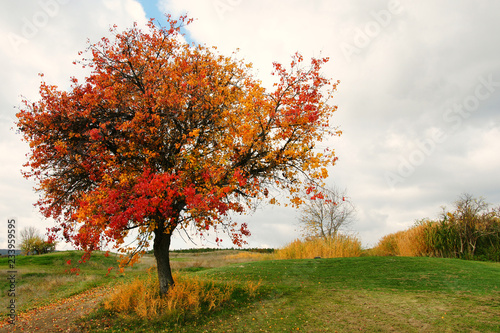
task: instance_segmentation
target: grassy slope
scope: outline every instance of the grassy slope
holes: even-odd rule
[[[114,272],[116,272],[117,258],[113,256],[105,257],[103,253],[97,251],[92,255],[91,260],[84,264],[77,264],[84,252],[79,251],[66,251],[37,256],[18,256],[15,263],[16,279],[15,289],[16,293],[16,311],[21,312],[36,307],[48,304],[60,299],[68,297],[94,287],[114,282],[124,278],[116,273],[106,276],[109,267],[115,267]],[[7,258],[0,258],[0,304],[7,305],[11,298],[7,294],[11,283],[7,280],[9,267]],[[69,268],[77,266],[81,269],[78,276],[74,273],[68,273]],[[0,318],[7,314],[6,306],[0,306]],[[129,276],[139,273],[140,268],[136,267]],[[72,266],[67,265],[67,260],[71,260]]]
[[[410,332],[446,332],[467,331],[500,332],[500,264],[449,259],[393,257],[362,257],[335,259],[265,261],[233,265],[203,270],[195,274],[222,281],[262,281],[261,295],[256,301],[236,302],[209,316],[205,316],[183,323],[141,322],[132,318],[128,321],[114,321],[112,317],[104,319],[112,326],[111,331],[158,332],[162,331],[189,332],[259,332],[297,331],[318,332],[387,331]],[[100,321],[98,315],[93,319]]]
[[[500,331],[500,264],[457,260],[429,258],[379,257],[273,261],[255,263],[238,267],[206,271],[205,274],[224,279],[261,279],[276,290],[276,296],[265,300],[232,318],[224,318],[213,330],[237,331],[239,321],[250,327],[250,331],[261,329],[274,331],[298,329],[308,331],[351,331],[355,330],[372,331],[459,331],[467,330]]]

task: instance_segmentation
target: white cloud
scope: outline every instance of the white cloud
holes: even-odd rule
[[[287,64],[293,52],[300,51],[305,57],[328,56],[331,60],[324,69],[325,74],[342,81],[333,102],[340,107],[332,122],[341,126],[344,136],[328,141],[341,159],[331,171],[331,182],[347,189],[358,209],[357,230],[365,244],[374,244],[382,235],[410,226],[416,218],[437,217],[440,205],[452,202],[463,191],[485,196],[490,202],[500,203],[498,161],[500,121],[500,87],[494,85],[487,98],[481,100],[468,117],[450,112],[456,104],[464,104],[475,92],[482,78],[500,82],[499,37],[500,23],[497,19],[500,3],[493,1],[472,2],[463,0],[433,1],[314,1],[158,0],[160,10],[177,16],[186,13],[197,20],[188,27],[188,37],[195,42],[218,46],[220,52],[227,55],[239,48],[239,57],[253,63],[257,75],[269,87],[273,60]],[[122,27],[130,26],[134,20],[145,22],[144,12],[135,1],[85,1],[40,0],[28,2],[5,2],[0,5],[0,38],[3,46],[0,61],[5,79],[1,91],[1,166],[2,180],[2,217],[17,213],[26,222],[38,223],[39,217],[30,211],[34,196],[18,172],[25,148],[10,129],[20,93],[35,99],[39,82],[37,72],[45,72],[47,81],[66,86],[70,75],[84,74],[70,63],[77,58],[76,51],[85,49],[87,36],[94,41],[105,35],[110,24],[117,23]],[[281,246],[295,238],[295,210],[266,209],[251,217],[243,217],[254,234],[248,241],[253,245]],[[397,174],[402,162],[420,156],[418,142],[429,140],[437,130],[447,136],[435,145],[402,181],[391,187],[384,176],[388,171]],[[42,25],[43,3],[61,3],[58,11]],[[40,27],[32,35],[22,37],[37,14]],[[15,48],[12,39],[13,33],[22,38]],[[15,193],[15,199],[4,193]]]
[[[144,12],[138,1],[99,1],[37,0],[39,1],[5,2],[0,3],[0,41],[3,46],[0,55],[0,69],[4,78],[1,91],[0,136],[0,215],[4,222],[0,230],[0,247],[6,247],[6,219],[15,216],[18,220],[18,233],[24,226],[33,225],[42,231],[51,226],[50,221],[45,221],[32,205],[37,201],[37,195],[32,190],[34,183],[23,178],[20,172],[21,166],[26,160],[25,155],[28,151],[27,143],[21,142],[21,137],[13,131],[16,108],[21,106],[21,95],[31,100],[36,100],[41,79],[37,73],[45,73],[44,79],[49,83],[58,85],[63,89],[69,86],[71,76],[83,77],[86,72],[71,63],[79,59],[78,52],[87,49],[87,38],[94,42],[109,33],[109,28],[113,23],[122,28],[130,27],[135,20],[140,24],[147,22]]]
[[[190,1],[171,0],[160,2],[173,13],[187,13],[198,20],[188,28],[190,35],[197,42],[217,45],[225,54],[240,47],[241,54],[259,70],[259,77],[266,81],[272,61],[286,62],[291,53],[298,51],[307,56],[328,56],[332,59],[324,71],[333,78],[342,80],[334,102],[340,107],[334,119],[344,132],[342,137],[331,142],[341,160],[332,170],[332,181],[349,191],[360,212],[358,226],[364,242],[373,244],[382,235],[412,224],[415,218],[426,217],[436,218],[440,205],[451,202],[463,191],[486,196],[493,202],[500,202],[500,194],[490,189],[500,187],[500,177],[495,170],[500,142],[496,136],[499,126],[500,89],[496,90],[472,112],[470,117],[460,119],[460,124],[445,120],[444,115],[451,104],[464,102],[474,91],[481,77],[493,76],[493,80],[500,81],[499,43],[495,31],[500,30],[500,24],[495,17],[500,5],[492,0],[479,3],[464,1],[400,1],[313,1]],[[413,171],[392,189],[384,179],[385,172],[396,172],[403,160],[417,161]],[[427,143],[436,132],[448,135],[444,142]]]

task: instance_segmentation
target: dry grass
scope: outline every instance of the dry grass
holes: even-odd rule
[[[354,236],[338,235],[328,239],[319,238],[308,241],[296,240],[283,248],[276,251],[274,255],[276,259],[303,259],[319,257],[326,258],[349,257],[360,257],[362,250],[360,240]]]
[[[233,263],[247,261],[251,261],[270,260],[274,258],[273,254],[269,253],[262,253],[246,251],[242,251],[238,253],[225,256],[224,259],[228,261]]]
[[[399,255],[404,256],[422,256],[429,252],[425,241],[425,231],[428,225],[419,225],[411,228],[400,234],[397,239],[397,243],[399,251]]]
[[[409,229],[384,236],[379,242],[373,250],[373,254],[381,256],[406,256],[410,257],[417,256],[424,256],[429,253],[430,250],[426,244],[425,239],[425,232],[428,227],[428,224],[420,224],[409,228]]]
[[[18,287],[17,289],[20,295],[26,296],[30,298],[39,297],[44,297],[52,291],[56,289],[61,285],[71,283],[75,283],[78,278],[74,275],[65,275],[55,276],[52,275],[48,276],[40,277],[39,280],[40,282],[36,284],[32,283],[28,284],[24,284]],[[92,278],[84,276],[79,278],[82,279],[90,280]]]
[[[259,282],[251,281],[247,281],[245,287],[248,293],[251,298],[255,297],[257,295],[257,291],[261,285],[262,284],[262,280],[257,281]]]
[[[16,305],[20,308],[25,306],[30,309],[35,304],[39,304],[44,305],[56,300],[55,296],[62,295],[65,297],[71,295],[72,292],[69,288],[61,292],[61,286],[67,286],[71,285],[76,286],[82,286],[86,284],[90,284],[97,279],[95,276],[89,275],[82,275],[78,276],[65,274],[66,275],[58,275],[41,272],[35,272],[24,269],[20,269],[17,276],[18,284],[16,287]],[[0,278],[6,275],[0,274]],[[2,308],[1,314],[5,313]],[[5,297],[8,295],[5,292]]]
[[[272,254],[235,250],[222,250],[217,251],[194,253],[171,253],[170,257],[171,259],[171,268],[174,270],[178,270],[195,267],[212,268],[225,266],[227,265],[260,260],[273,259]]]
[[[231,298],[235,289],[235,285],[198,277],[199,276],[178,272],[173,273],[175,284],[164,297],[160,297],[156,272],[156,267],[151,267],[146,278],[136,279],[131,282],[125,282],[115,288],[115,292],[103,303],[105,309],[125,317],[137,316],[143,319],[151,320],[165,317],[178,319],[187,315],[195,315],[202,311],[210,311],[219,307]],[[175,270],[197,267],[218,267],[230,264],[254,260],[262,260],[264,253],[259,256],[249,255],[242,255],[250,252],[230,251],[217,251],[202,253],[171,253],[171,266]],[[248,281],[239,287],[250,297],[255,297],[262,282]]]
[[[234,289],[233,285],[216,283],[210,280],[205,280],[195,276],[184,275],[177,273],[174,274],[175,285],[171,288],[166,296],[160,298],[158,287],[158,281],[156,276],[150,273],[146,279],[137,279],[131,282],[122,284],[116,288],[116,292],[111,295],[104,303],[104,308],[111,311],[127,316],[132,315],[136,315],[143,319],[153,319],[161,317],[173,317],[177,318],[187,314],[196,314],[203,308],[209,311],[220,306],[221,304],[230,299]],[[254,293],[258,286],[248,286],[249,291]]]
[[[382,237],[377,244],[372,250],[371,252],[373,255],[380,256],[391,256],[398,255],[399,251],[398,252],[397,241],[397,233],[392,233],[394,234],[389,234]]]

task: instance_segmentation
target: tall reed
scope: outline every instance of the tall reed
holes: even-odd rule
[[[441,243],[454,241],[455,237],[447,236],[449,237],[442,236],[444,230],[439,223],[427,220],[416,221],[415,225],[405,230],[383,236],[372,251],[375,255],[386,256],[445,256],[441,250]]]
[[[429,254],[430,250],[426,241],[426,231],[429,227],[428,223],[413,226],[405,231],[397,233],[396,239],[397,249],[397,255],[404,256],[425,256]]]
[[[274,255],[276,259],[303,259],[319,257],[325,258],[346,257],[357,257],[361,255],[362,250],[360,241],[356,236],[341,235],[337,235],[330,238],[316,238],[311,240],[305,241],[297,239],[286,246],[276,251]]]

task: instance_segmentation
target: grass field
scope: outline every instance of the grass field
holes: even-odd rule
[[[127,269],[127,274],[111,274],[107,278],[108,268],[114,266],[114,273],[118,267],[117,258],[112,255],[106,257],[102,252],[97,252],[92,255],[91,260],[86,263],[78,264],[84,253],[80,251],[68,251],[64,252],[58,252],[37,256],[17,256],[15,265],[16,277],[15,289],[16,299],[16,311],[21,312],[52,303],[92,288],[109,284],[138,275],[144,274],[144,268],[149,265],[146,260],[136,267]],[[0,304],[8,304],[10,297],[8,297],[9,283],[8,278],[8,258],[0,258]],[[0,306],[0,316],[4,317],[7,313],[7,307]],[[79,267],[80,271],[71,273],[70,269]]]
[[[500,263],[466,261],[454,259],[398,257],[360,257],[327,259],[271,260],[244,262],[236,260],[235,252],[218,251],[211,253],[181,253],[172,255],[173,267],[184,274],[224,284],[231,283],[235,285],[236,290],[231,299],[215,310],[177,318],[145,320],[131,314],[118,316],[102,307],[80,322],[82,328],[94,332],[288,332],[292,331],[319,332],[500,332]],[[110,258],[96,256],[97,261],[90,271],[72,279],[66,287],[62,284],[38,300],[28,303],[33,306],[72,294],[93,286],[122,281],[145,274],[145,268],[151,265],[151,258],[147,258],[140,266],[121,277],[111,278],[105,276]],[[23,262],[18,258],[17,266],[24,276],[19,285],[20,291],[27,290],[44,279],[49,280],[66,277],[57,273],[64,265],[63,253],[28,259],[32,262]],[[238,291],[238,286],[249,283],[261,284],[254,298]],[[4,271],[4,263],[0,260],[0,268]],[[6,288],[1,283],[2,296]],[[79,255],[66,252],[66,256]]]

